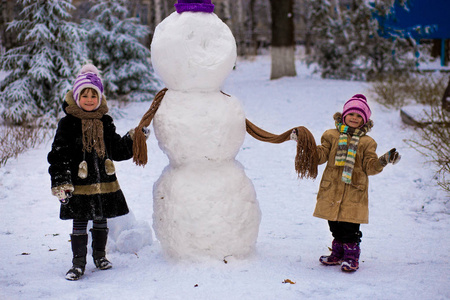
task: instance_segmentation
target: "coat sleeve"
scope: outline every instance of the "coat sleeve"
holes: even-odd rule
[[[119,161],[131,159],[133,155],[133,141],[129,133],[128,133],[121,137],[117,132],[116,134],[116,128],[114,124],[113,120],[109,115],[105,115],[104,127],[104,131],[105,143],[107,144],[108,154],[109,158],[115,161]]]
[[[70,170],[72,155],[72,150],[74,146],[73,132],[71,124],[67,119],[64,118],[59,121],[54,139],[51,150],[48,154],[47,159],[50,165],[48,170],[51,177],[51,182],[52,188],[57,186],[70,185],[72,184],[71,175],[71,168]]]
[[[374,175],[378,174],[383,170],[383,166],[380,163],[377,154],[376,155],[377,144],[371,137],[368,143],[363,155],[363,159],[362,163],[363,171],[368,175]]]
[[[321,140],[321,145],[319,145],[317,146],[317,150],[319,157],[319,165],[324,163],[328,161],[329,156],[331,149],[332,146],[330,136],[330,135],[326,133],[329,131],[327,131],[322,135]]]

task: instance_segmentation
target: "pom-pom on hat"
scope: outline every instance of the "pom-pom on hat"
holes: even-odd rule
[[[82,67],[79,75],[77,77],[73,86],[73,96],[76,103],[80,108],[79,100],[80,96],[83,89],[88,88],[92,88],[96,90],[99,98],[98,105],[95,109],[96,109],[100,106],[102,97],[103,89],[103,85],[101,80],[99,76],[99,72],[97,68],[92,64],[87,64]]]
[[[364,125],[369,120],[371,115],[371,111],[366,98],[363,94],[357,94],[353,96],[344,104],[342,115],[343,121],[345,120],[345,116],[349,114],[350,113],[356,113],[362,116],[362,117],[364,121]]]
[[[180,13],[188,11],[195,12],[201,12],[212,13],[214,9],[214,5],[211,2],[211,0],[178,0],[178,3],[174,4],[175,7],[177,12]]]

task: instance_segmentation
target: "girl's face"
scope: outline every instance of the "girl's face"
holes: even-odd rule
[[[86,111],[91,112],[89,111],[94,111],[97,107],[99,103],[98,95],[97,94],[93,89],[87,88],[82,91],[80,96],[79,103],[81,108]]]
[[[364,121],[362,116],[356,113],[350,113],[345,116],[344,123],[348,126],[354,128],[358,128],[362,126]]]

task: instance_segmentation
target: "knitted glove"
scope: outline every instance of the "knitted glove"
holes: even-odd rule
[[[143,132],[146,139],[147,140],[151,132],[151,130],[147,127],[143,127],[142,129],[142,133]],[[134,139],[135,129],[130,129],[132,130],[129,130],[128,134],[130,135],[131,139],[135,140]]]
[[[400,154],[396,151],[396,148],[392,148],[391,150],[387,152],[383,155],[379,157],[379,161],[380,163],[383,167],[387,165],[388,163],[392,163],[394,165],[399,162],[401,158]]]
[[[148,127],[143,127],[142,130],[146,138],[147,140],[149,136],[151,132],[151,131]]]
[[[69,185],[62,185],[64,186],[60,186],[52,188],[52,194],[57,197],[59,201],[63,204],[67,204],[69,200],[69,199],[72,195],[73,190],[74,190],[73,186]]]
[[[294,140],[297,141],[298,139],[298,133],[297,129],[294,128],[291,133],[290,136],[290,140]]]

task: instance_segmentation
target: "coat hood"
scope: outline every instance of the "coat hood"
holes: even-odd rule
[[[334,121],[337,123],[343,123],[343,119],[342,114],[341,112],[336,112],[333,116]],[[367,133],[368,132],[373,128],[374,124],[373,120],[369,119],[362,127],[368,127]]]
[[[81,111],[84,111],[80,108],[79,108],[75,101],[73,97],[73,92],[71,89],[66,95],[65,100],[62,105],[62,107],[63,111],[67,114],[70,114],[67,110],[68,107],[72,107],[77,108]],[[106,98],[103,94],[102,97],[101,103],[99,107],[96,111],[105,111],[105,114],[108,110],[108,108]]]

